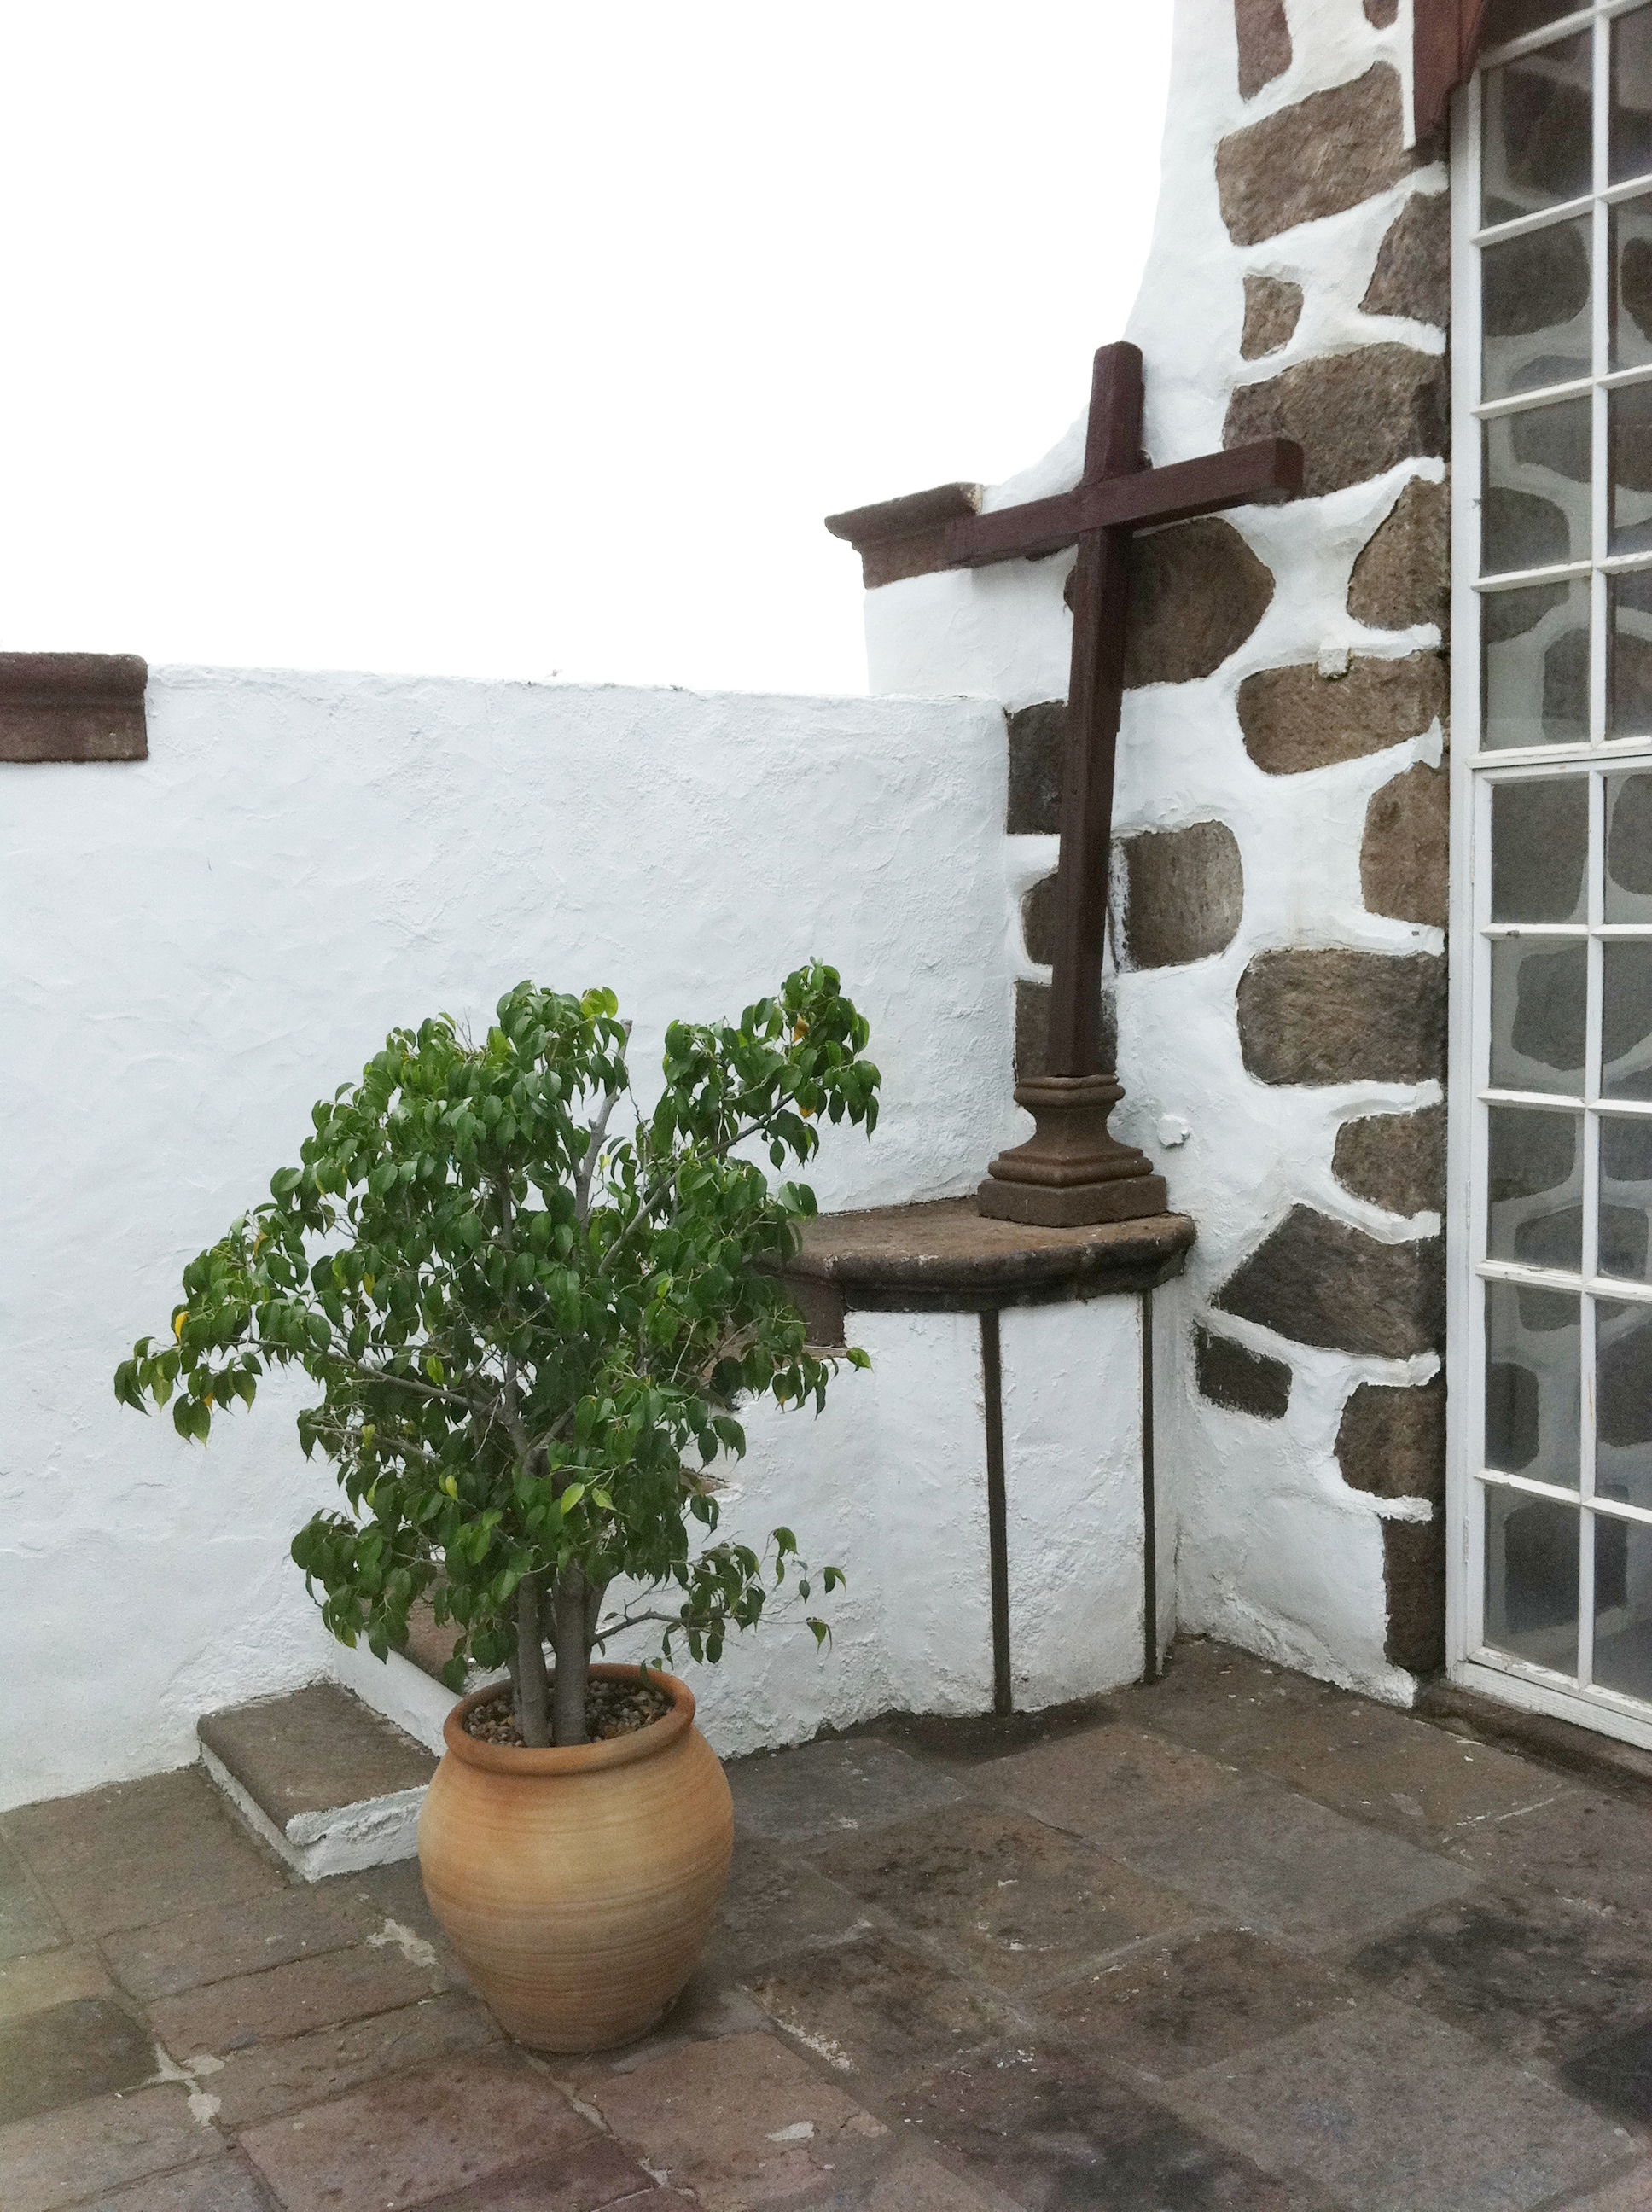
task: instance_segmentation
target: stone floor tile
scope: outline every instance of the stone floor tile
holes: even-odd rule
[[[1652,1815],[1644,1805],[1569,1784],[1544,1773],[1542,1793],[1528,1810],[1461,1828],[1446,1844],[1450,1855],[1491,1887],[1511,1891],[1527,1889],[1559,1895],[1588,1907],[1631,1917],[1652,1916]]]
[[[21,1855],[0,1836],[0,1960],[7,1960],[65,1942],[66,1934]]]
[[[546,2061],[559,2081],[576,2085],[590,2074],[633,2070],[683,2044],[768,2030],[769,2020],[745,1990],[714,1977],[702,1969],[694,1976],[659,2025],[645,2035],[618,2048],[586,2057],[548,2056]]]
[[[223,2126],[238,2129],[349,2092],[386,2076],[468,2056],[500,2041],[500,2031],[485,2008],[469,1996],[450,1994],[355,2022],[227,2054],[220,2069],[206,2076]]]
[[[656,2190],[647,2173],[610,2138],[597,2136],[574,2149],[507,2176],[484,2181],[431,2202],[427,2212],[598,2212],[630,2204],[669,2212],[672,2204],[687,2205],[687,2199]]]
[[[907,2080],[888,2094],[884,2106],[957,2154],[969,2172],[999,2187],[1030,2212],[1068,2212],[1068,2207],[1110,2212],[1300,2212],[1315,2201],[1205,2136],[1167,2110],[1108,2077],[1090,2057],[1054,2045],[1026,2042],[999,2045]]]
[[[1291,2033],[1324,2014],[1352,2003],[1348,1981],[1319,1962],[1290,1955],[1248,1931],[1222,1929],[1175,1944],[1155,1945],[1045,1993],[1036,2001],[1040,2014],[1084,2049],[1123,2063],[1149,2075],[1168,2081]]]
[[[1652,2203],[1652,2163],[1637,2164],[1631,2171],[1582,2194],[1569,2197],[1553,2212],[1645,2212]]]
[[[97,2099],[0,2128],[0,2203],[6,2212],[53,2212],[129,2182],[222,2154],[228,2148],[216,2127],[194,2117],[184,2087],[168,2082],[129,2094]]]
[[[1311,2175],[1349,2212],[1525,2212],[1613,2173],[1634,2149],[1624,2131],[1534,2073],[1502,2059],[1450,2027],[1402,2007],[1381,2002],[1332,2016],[1181,2083],[1179,2105],[1277,2167]]]
[[[105,1937],[101,1953],[118,1979],[133,1996],[146,2001],[171,1996],[197,1986],[344,1947],[359,1939],[361,1916],[347,1916],[308,1886],[288,1888],[214,1910],[188,1911],[173,1919]]]
[[[212,1983],[155,2002],[149,2010],[157,2036],[174,2057],[182,2059],[203,2052],[218,2053],[343,2024],[347,2021],[399,2008],[440,1991],[440,1976],[431,1968],[415,1965],[393,1947],[361,1947],[297,1960],[254,1973]]]
[[[1185,1639],[1173,1645],[1161,1681],[1112,1693],[1111,1701],[1121,1719],[1147,1728],[1224,1760],[1242,1763],[1274,1743],[1296,1720],[1320,1716],[1328,1722],[1357,1701],[1351,1694],[1225,1645],[1204,1639]]]
[[[228,2156],[168,2174],[149,2178],[77,2208],[76,2212],[280,2212],[276,2203],[254,2170],[235,2152]]]
[[[1151,1935],[1182,1927],[1193,1915],[1185,1898],[1153,1886],[1090,1846],[1023,1814],[968,1805],[946,1808],[836,1842],[817,1862],[831,1880],[905,1925],[945,1940],[976,1972],[998,1986],[1018,1990],[1072,1972],[1081,1963]]]
[[[1009,2026],[1010,2016],[986,1989],[968,1983],[918,1951],[877,1934],[829,1948],[803,1950],[766,1968],[747,1985],[768,2017],[835,2069],[872,2074],[939,2058],[995,2039]]]
[[[240,2144],[288,2212],[402,2211],[553,2157],[570,2156],[592,2141],[595,2133],[548,2077],[514,2051],[502,2049],[386,2080],[336,2100],[243,2131]]]
[[[1036,1711],[961,1717],[903,1715],[878,1724],[880,1735],[965,1777],[978,1765],[1109,1724],[1118,1716],[1111,1699],[1096,1695]]]
[[[1643,2129],[1652,2125],[1652,2016],[1586,2045],[1558,2067],[1558,2077],[1568,2088],[1612,2118],[1630,2122]]]
[[[76,1998],[116,1996],[116,1989],[94,1946],[80,1944],[21,1955],[0,1966],[0,2021],[45,2009]]]
[[[0,2025],[0,2124],[25,2119],[84,2100],[131,2088],[156,2075],[158,2063],[152,2038],[129,2014],[106,1998],[82,1996]]]
[[[1361,1948],[1349,1961],[1350,1972],[1366,1986],[1414,2004],[1521,2059],[1557,2060],[1606,2034],[1652,2016],[1652,1921],[1605,1912],[1534,1890],[1508,1894],[1478,1892],[1399,1928]]]
[[[587,2083],[580,2092],[649,2171],[689,2191],[708,2212],[737,2212],[785,2202],[838,2177],[841,2182],[887,2143],[889,2130],[844,2092],[772,2035],[758,2034],[683,2046],[651,2065]]]
[[[1473,1876],[1451,1858],[1424,1851],[1389,1833],[1347,1818],[1260,1777],[1210,1802],[1139,1826],[1131,1841],[1115,1848],[1139,1872],[1184,1892],[1224,1920],[1310,1946],[1349,1941],[1441,1904],[1473,1887]]]
[[[371,1942],[394,1941],[409,1948],[409,1940],[427,1945],[449,1980],[469,1988],[470,1982],[428,1905],[416,1859],[410,1859],[354,1874],[328,1878],[311,1887],[311,1893]]]
[[[1005,2212],[1012,2202],[990,2185],[984,2189],[965,2181],[915,2146],[907,2145],[887,2164],[823,2198],[811,2198],[810,2212]]]
[[[974,1778],[979,1790],[1029,1810],[1047,1822],[1071,1830],[1106,1850],[1118,1852],[1145,1840],[1151,1844],[1167,1821],[1174,1823],[1241,1788],[1238,1771],[1202,1754],[1133,1727],[1120,1724],[997,1760],[980,1769]]]
[[[198,1768],[191,1768],[21,1808],[8,1817],[8,1833],[72,1935],[97,1936],[280,1890],[285,1887],[283,1875],[233,1821],[219,1794]]]
[[[965,1795],[960,1784],[940,1769],[876,1738],[819,1742],[779,1753],[757,1754],[730,1764],[726,1771],[734,1800],[737,1828],[778,1841],[790,1842],[896,1820],[936,1806],[957,1802]]]
[[[865,1923],[860,1902],[829,1881],[797,1854],[744,1834],[737,1838],[730,1878],[718,1925],[706,1953],[706,1968],[714,1974],[740,1974],[808,1941],[838,1941]]]
[[[1378,1821],[1428,1847],[1442,1836],[1521,1811],[1552,1792],[1554,1776],[1527,1761],[1382,1706],[1351,1698],[1286,1724],[1267,1747],[1251,1754],[1251,1762],[1276,1778],[1354,1817]]]

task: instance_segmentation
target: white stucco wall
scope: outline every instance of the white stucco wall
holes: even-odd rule
[[[1011,969],[1000,853],[1005,747],[997,705],[955,700],[827,700],[176,669],[152,678],[147,763],[4,769],[0,939],[9,1090],[0,1237],[0,1805],[150,1771],[191,1758],[197,1715],[325,1672],[331,1650],[285,1552],[293,1528],[331,1492],[326,1470],[302,1462],[290,1422],[301,1391],[275,1389],[200,1449],[114,1405],[109,1377],[137,1334],[165,1328],[182,1265],[295,1157],[313,1101],[359,1070],[390,1026],[440,1008],[477,1021],[523,975],[563,988],[610,983],[638,1024],[633,1060],[645,1079],[668,1018],[731,1014],[813,952],[833,960],[872,1021],[885,1103],[876,1139],[829,1133],[812,1179],[825,1206],[872,1204],[962,1192],[1008,1138]],[[790,1522],[816,1559],[922,1556],[931,1516],[955,1476],[934,1413],[970,1323],[869,1316],[883,1373],[845,1378],[828,1420],[757,1421],[734,1518]],[[856,1661],[884,1585],[861,1572],[838,1616],[841,1661],[817,1662],[805,1630],[774,1628],[707,1705],[756,1714],[872,1695]],[[920,1594],[900,1618],[944,1690],[981,1675],[982,1595]],[[880,1503],[865,1497],[859,1455],[876,1434]],[[969,1547],[969,1504],[947,1510]],[[759,1725],[730,1718],[731,1747]]]
[[[1210,678],[1127,694],[1120,740],[1115,825],[1120,835],[1218,817],[1239,841],[1246,885],[1243,919],[1233,944],[1216,958],[1117,978],[1121,1075],[1127,1093],[1114,1127],[1151,1153],[1200,1232],[1186,1277],[1161,1293],[1159,1464],[1180,1621],[1385,1697],[1410,1701],[1412,1680],[1387,1662],[1380,1516],[1416,1510],[1347,1489],[1332,1451],[1342,1402],[1358,1381],[1420,1382],[1438,1363],[1357,1358],[1283,1342],[1256,1326],[1223,1319],[1230,1335],[1292,1362],[1297,1376],[1287,1419],[1266,1424],[1208,1403],[1193,1388],[1190,1323],[1214,1289],[1299,1201],[1392,1241],[1438,1229],[1436,1216],[1403,1221],[1349,1194],[1329,1173],[1335,1129],[1345,1119],[1436,1100],[1437,1084],[1264,1086],[1242,1068],[1233,1012],[1238,977],[1257,951],[1283,945],[1439,952],[1442,933],[1366,913],[1358,878],[1360,835],[1370,796],[1415,760],[1440,762],[1441,731],[1376,755],[1291,777],[1264,775],[1244,751],[1236,693],[1252,671],[1357,650],[1399,657],[1441,641],[1435,629],[1374,633],[1346,611],[1351,563],[1412,475],[1439,479],[1442,463],[1417,459],[1327,497],[1229,515],[1276,578],[1273,602],[1247,643]],[[1179,0],[1159,211],[1143,289],[1126,332],[1145,356],[1146,447],[1160,465],[1218,448],[1231,390],[1312,357],[1386,339],[1438,353],[1438,329],[1359,309],[1381,240],[1410,193],[1445,189],[1444,169],[1428,167],[1357,207],[1242,249],[1230,240],[1219,213],[1213,150],[1222,137],[1313,92],[1353,80],[1379,58],[1406,71],[1409,10],[1387,31],[1372,27],[1359,0],[1288,0],[1293,65],[1248,103],[1238,94],[1232,0]],[[981,691],[1013,708],[1066,694],[1071,629],[1061,597],[1071,556],[902,581],[867,596],[868,657],[874,689]],[[1291,279],[1306,295],[1290,345],[1248,364],[1239,355],[1246,272]],[[1084,426],[1079,422],[1034,466],[987,495],[989,509],[1068,488],[1079,478]],[[1054,839],[1005,840],[1008,905],[1055,863]],[[1159,1133],[1162,1116],[1184,1122],[1191,1133],[1169,1149]],[[1017,948],[1018,973],[1047,976],[1029,963]]]

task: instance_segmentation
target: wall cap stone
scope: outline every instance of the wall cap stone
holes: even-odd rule
[[[142,760],[148,755],[145,705],[148,666],[138,655],[82,653],[0,653],[0,763],[23,764]]]

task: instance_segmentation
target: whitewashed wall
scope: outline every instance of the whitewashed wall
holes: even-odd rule
[[[1406,746],[1290,777],[1265,775],[1241,743],[1236,694],[1251,672],[1358,650],[1397,655],[1439,643],[1439,632],[1370,633],[1347,612],[1350,567],[1410,477],[1440,479],[1444,465],[1424,459],[1300,505],[1230,515],[1277,581],[1272,603],[1244,646],[1209,678],[1126,694],[1114,821],[1120,835],[1219,817],[1239,841],[1245,880],[1244,916],[1232,944],[1213,959],[1117,977],[1121,1075],[1127,1091],[1114,1130],[1150,1152],[1200,1233],[1185,1276],[1160,1292],[1159,1464],[1180,1626],[1215,1634],[1378,1695],[1409,1703],[1413,1680],[1386,1658],[1382,1516],[1417,1517],[1411,1500],[1381,1500],[1344,1483],[1333,1452],[1341,1407],[1357,1382],[1420,1383],[1438,1362],[1361,1358],[1291,1344],[1243,1320],[1224,1322],[1228,1334],[1262,1352],[1288,1355],[1296,1372],[1289,1421],[1265,1424],[1202,1399],[1194,1388],[1190,1327],[1216,1287],[1299,1202],[1394,1243],[1438,1229],[1437,1216],[1402,1220],[1350,1194],[1329,1171],[1336,1127],[1364,1113],[1404,1110],[1440,1097],[1439,1085],[1364,1084],[1297,1089],[1261,1084],[1242,1066],[1234,1012],[1237,980],[1258,951],[1285,945],[1439,952],[1442,933],[1367,913],[1359,880],[1360,832],[1372,793],[1413,761],[1440,762],[1439,726]],[[1223,137],[1323,88],[1348,83],[1380,60],[1408,75],[1409,9],[1387,30],[1372,27],[1359,0],[1288,0],[1292,65],[1248,102],[1238,91],[1233,0],[1179,0],[1158,218],[1142,290],[1126,332],[1098,328],[1096,343],[1127,335],[1145,356],[1146,445],[1159,465],[1218,448],[1235,384],[1382,339],[1439,353],[1438,329],[1359,308],[1380,243],[1411,192],[1442,189],[1443,171],[1424,168],[1353,208],[1242,248],[1222,222],[1213,154]],[[1066,695],[1071,627],[1061,594],[1072,556],[904,580],[870,592],[865,621],[873,689],[983,691],[1011,708]],[[1283,277],[1303,288],[1302,320],[1287,346],[1248,366],[1239,352],[1246,272]],[[1039,463],[987,494],[988,510],[1067,489],[1082,472],[1082,420]],[[1054,866],[1054,838],[1007,840],[1006,880],[1015,896]],[[1019,973],[1046,977],[1021,954]]]
[[[313,1101],[357,1072],[391,1025],[440,1009],[480,1021],[514,981],[613,986],[638,1024],[634,1061],[646,1072],[668,1018],[730,1015],[813,952],[834,961],[872,1023],[885,1109],[876,1139],[829,1134],[813,1179],[824,1206],[865,1205],[964,1191],[1007,1137],[1011,962],[1000,858],[1005,742],[997,705],[962,701],[826,700],[175,669],[152,678],[147,763],[4,769],[0,935],[8,1104],[0,1212],[0,1805],[151,1771],[191,1758],[197,1715],[325,1672],[331,1651],[285,1552],[293,1528],[331,1493],[326,1470],[301,1461],[289,1420],[301,1393],[273,1391],[202,1449],[114,1405],[110,1375],[138,1333],[165,1328],[182,1265],[295,1157]],[[921,1576],[925,1524],[958,1470],[924,1461],[926,1407],[944,1388],[945,1326],[887,1319],[864,1332],[887,1362],[876,1383],[847,1376],[831,1432],[799,1417],[756,1430],[738,1515],[792,1522],[815,1555],[862,1567],[882,1537],[849,1477],[856,1436],[896,1422],[888,1483],[915,1485],[921,1510],[891,1501],[888,1529]],[[818,1662],[800,1624],[750,1648],[748,1703],[799,1697],[802,1649],[824,1710],[833,1667],[851,1670],[880,1581],[858,1572],[834,1659]],[[907,1622],[962,1681],[986,1664],[968,1600]]]

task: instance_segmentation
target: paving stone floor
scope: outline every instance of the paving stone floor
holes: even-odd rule
[[[194,1769],[0,1817],[0,2212],[668,2212],[669,2208],[835,2207],[839,2212],[1652,2212],[1652,1808],[1206,1643],[1180,1645],[1166,1680],[1057,1722],[912,1726],[746,1761],[732,1771],[740,1832],[726,1913],[705,1968],[665,2028],[629,2051],[586,2061],[538,2061],[506,2042],[445,1954],[410,1864],[300,1886],[260,1852]]]

